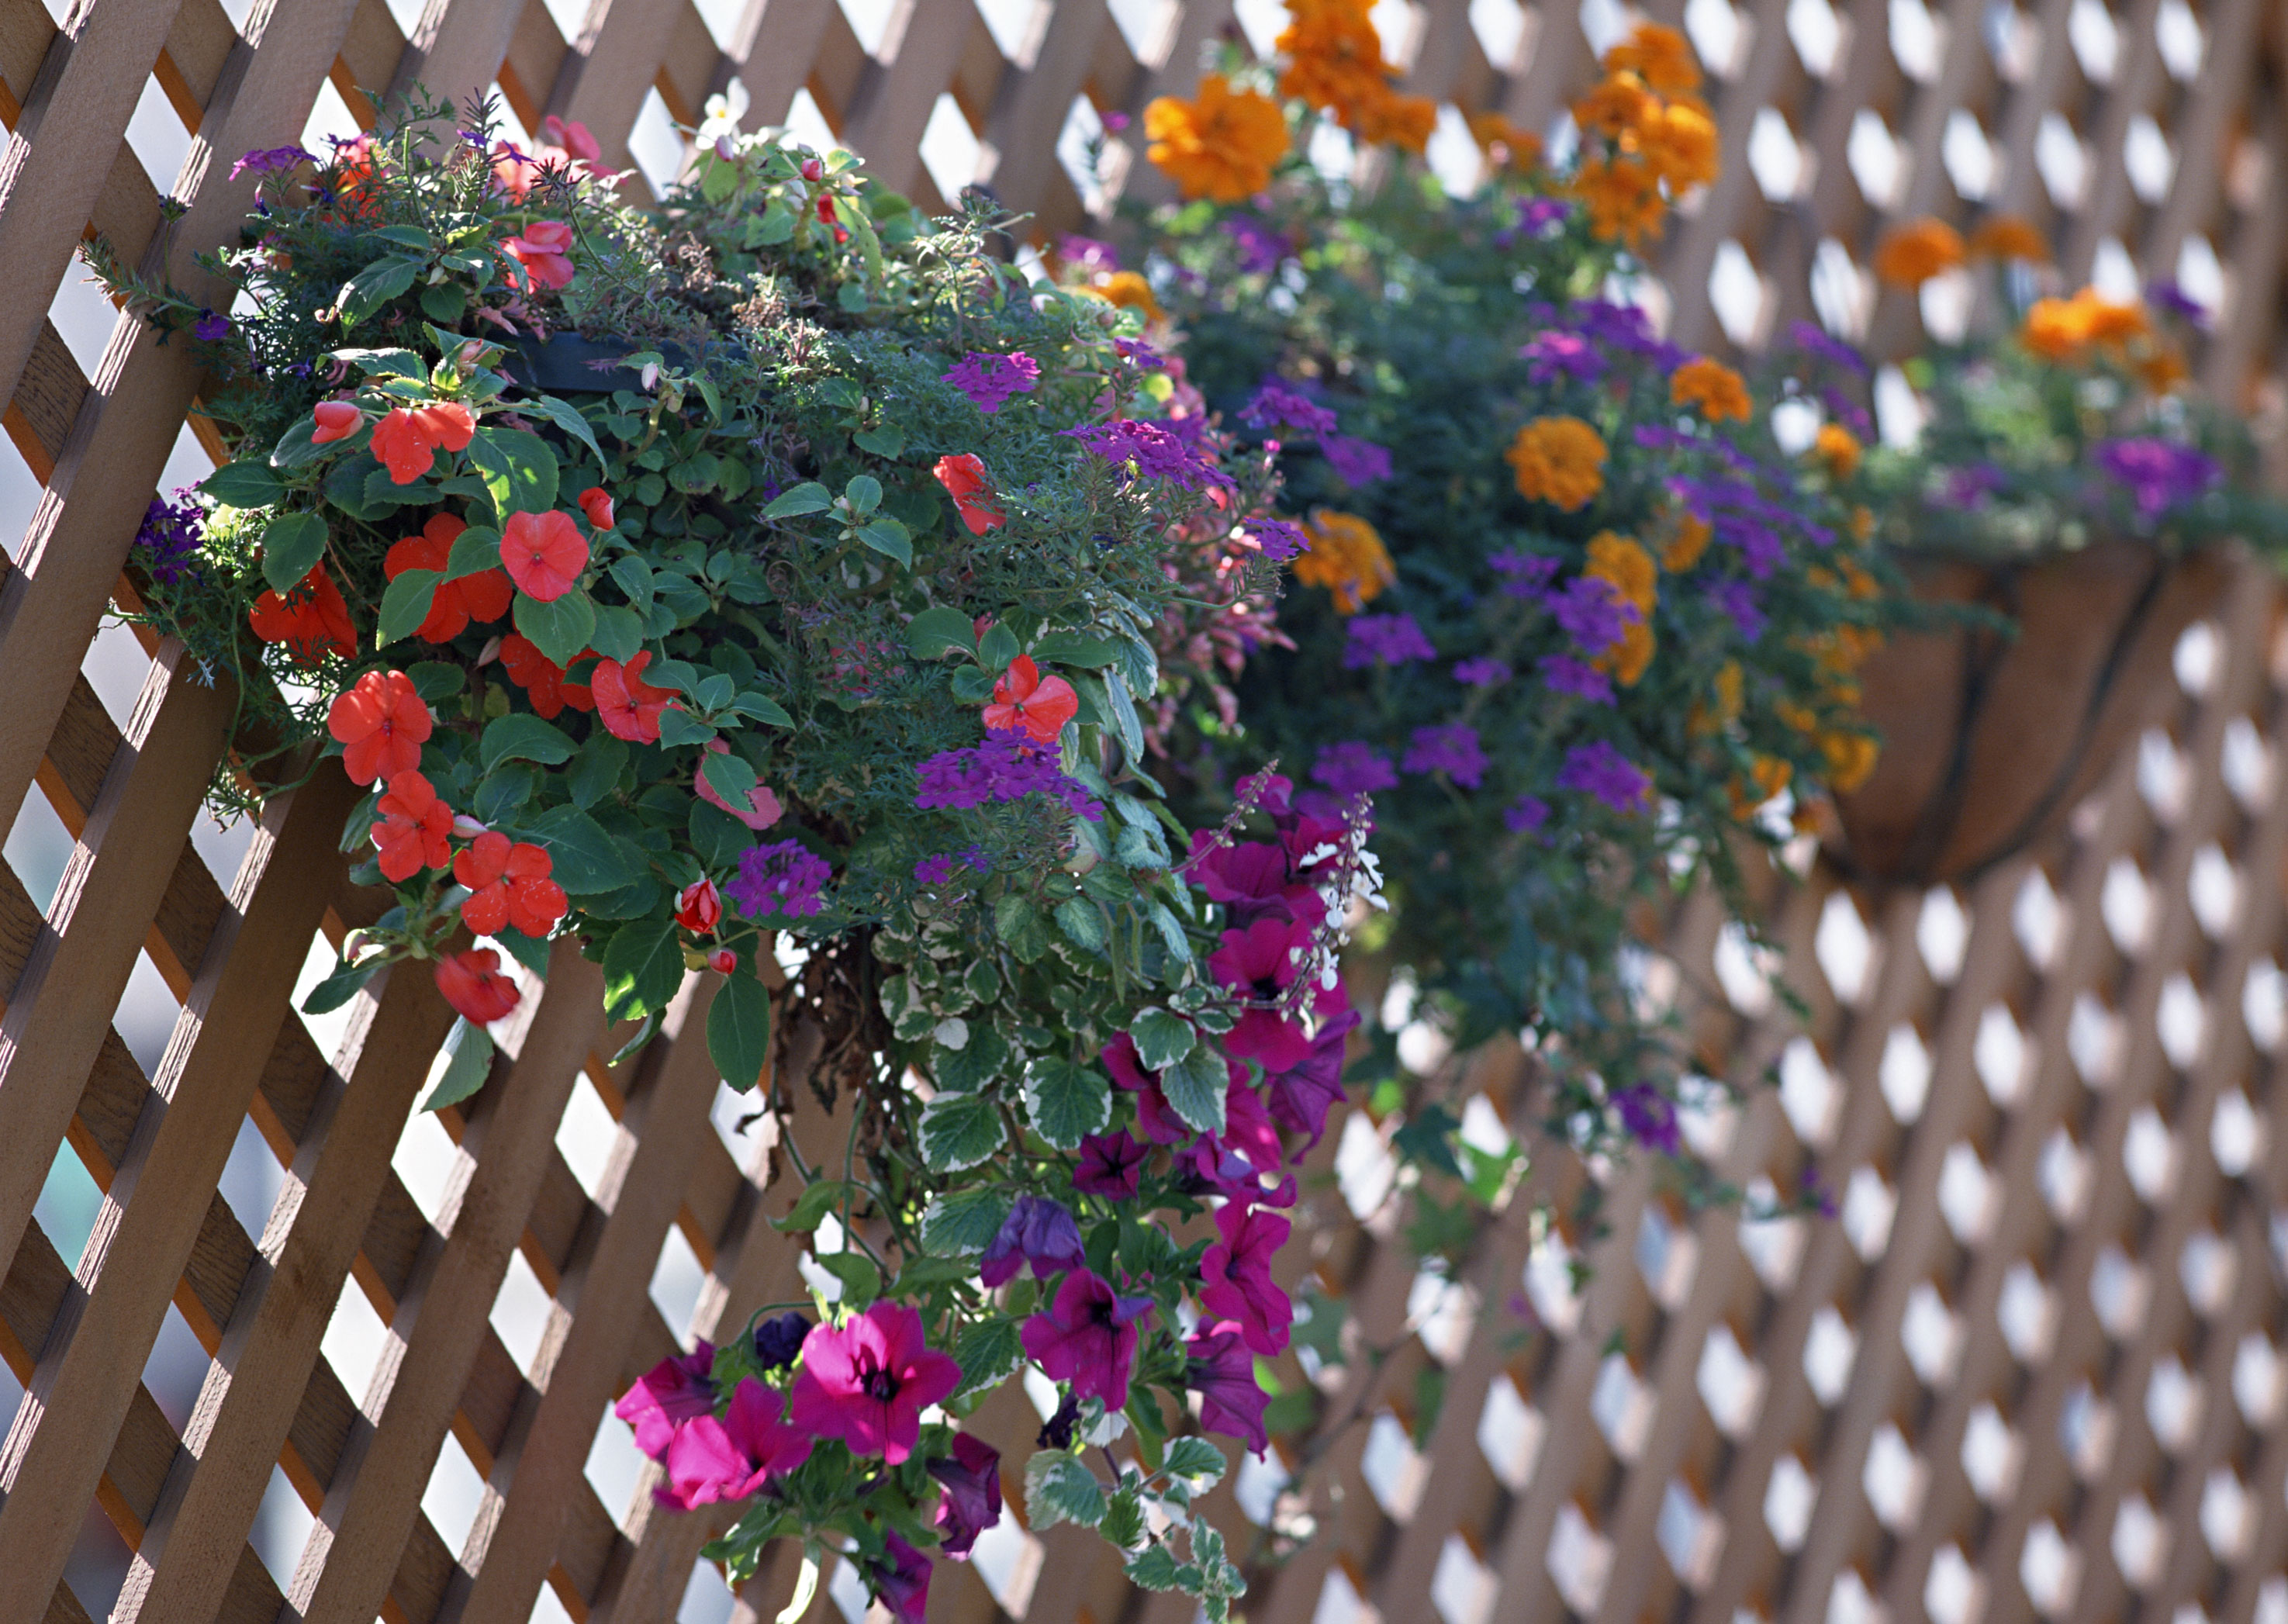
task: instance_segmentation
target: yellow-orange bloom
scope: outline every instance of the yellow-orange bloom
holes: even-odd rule
[[[1108,273],[1081,290],[1120,307],[1140,310],[1151,321],[1164,321],[1166,312],[1157,302],[1148,280],[1140,273],[1132,270],[1122,270]]]
[[[1989,257],[2047,264],[2053,257],[2050,245],[2039,231],[2025,219],[2013,215],[1995,215],[1983,221],[1972,234],[1967,247],[1970,253]]]
[[[1211,73],[1201,79],[1197,98],[1188,102],[1168,97],[1156,99],[1145,110],[1148,159],[1172,178],[1188,198],[1205,196],[1219,202],[1235,202],[1267,187],[1273,167],[1289,148],[1285,119],[1275,101],[1254,91],[1233,91],[1224,75]]]
[[[1490,112],[1472,115],[1466,123],[1472,135],[1491,160],[1516,170],[1526,170],[1537,166],[1542,159],[1545,145],[1537,135],[1516,126],[1501,114]]]
[[[2186,380],[2189,372],[2181,355],[2173,346],[2160,345],[2135,363],[2135,369],[2147,388],[2156,394],[2166,393]]]
[[[1671,378],[1671,403],[1680,406],[1696,405],[1712,423],[1730,419],[1745,421],[1752,416],[1752,402],[1744,380],[1735,370],[1705,357],[1696,357],[1680,365]]]
[[[1702,558],[1712,538],[1712,527],[1690,513],[1685,513],[1680,518],[1677,533],[1664,548],[1661,564],[1669,572],[1676,574],[1688,571]]]
[[[1526,498],[1545,502],[1569,511],[1580,510],[1602,489],[1607,446],[1592,424],[1568,415],[1537,419],[1521,427],[1504,458],[1513,466],[1517,490]]]
[[[1612,76],[1604,79],[1572,106],[1576,123],[1585,132],[1595,132],[1616,139],[1636,133],[1648,119],[1656,116],[1662,104],[1633,78]]]
[[[1361,139],[1371,145],[1389,143],[1418,154],[1425,151],[1437,122],[1437,103],[1427,98],[1399,95],[1386,89],[1353,105],[1343,123]]]
[[[2028,313],[2019,336],[2026,349],[2055,363],[2072,360],[2089,345],[2103,343],[2120,344],[2149,333],[2149,320],[2140,305],[2111,303],[2086,286],[2067,299],[2049,297],[2038,300]]]
[[[1595,659],[1594,664],[1609,672],[1624,687],[1633,686],[1641,678],[1656,650],[1656,638],[1648,621],[1640,620],[1625,624],[1620,640]]]
[[[1300,582],[1330,590],[1339,614],[1352,615],[1395,581],[1394,569],[1386,548],[1370,522],[1357,516],[1323,508],[1315,510],[1302,526],[1311,543],[1309,551],[1296,558],[1291,566],[1293,575]]]
[[[1648,166],[1632,158],[1609,160],[1593,154],[1581,160],[1569,188],[1583,203],[1593,234],[1603,242],[1620,241],[1633,250],[1641,248],[1645,238],[1659,236],[1667,205],[1660,191],[1657,174]]]
[[[1705,107],[1675,101],[1640,125],[1635,137],[1638,151],[1676,194],[1696,186],[1714,183],[1720,172],[1720,144],[1716,125]]]
[[[1609,582],[1623,600],[1635,607],[1641,615],[1649,616],[1656,601],[1658,570],[1651,556],[1638,542],[1609,530],[1600,532],[1589,542],[1584,574]]]
[[[1696,91],[1703,82],[1696,54],[1684,35],[1673,28],[1648,22],[1637,25],[1626,40],[1608,51],[1603,64],[1609,73],[1632,72],[1664,96]]]
[[[1880,281],[1911,289],[1965,262],[1966,247],[1958,231],[1941,220],[1926,218],[1893,228],[1881,238],[1873,258],[1873,269]]]
[[[1386,88],[1387,72],[1378,36],[1363,0],[1292,0],[1289,6],[1291,22],[1275,42],[1275,51],[1289,59],[1277,86],[1282,95],[1339,112]]]
[[[1825,466],[1831,477],[1838,480],[1847,480],[1856,471],[1863,450],[1858,439],[1841,425],[1831,423],[1822,425],[1815,438],[1813,452]]]
[[[1818,743],[1826,759],[1828,780],[1832,788],[1840,793],[1849,793],[1862,786],[1875,769],[1881,749],[1877,740],[1862,733],[1831,731],[1821,734]]]

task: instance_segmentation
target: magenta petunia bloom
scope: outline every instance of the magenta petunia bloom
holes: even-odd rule
[[[615,1414],[633,1427],[638,1449],[655,1461],[663,1460],[668,1445],[679,1424],[712,1413],[717,1396],[711,1374],[715,1351],[711,1343],[702,1339],[690,1355],[664,1359],[634,1383],[615,1406]]]
[[[1222,1318],[1237,1322],[1249,1349],[1270,1358],[1288,1345],[1292,1302],[1270,1275],[1271,1258],[1288,1238],[1292,1227],[1287,1219],[1232,1201],[1218,1210],[1214,1218],[1221,1240],[1207,1248],[1202,1261],[1203,1286],[1198,1295],[1202,1306]]]
[[[1053,1379],[1070,1382],[1075,1398],[1100,1398],[1109,1411],[1124,1408],[1139,1335],[1133,1322],[1153,1307],[1149,1296],[1121,1296],[1109,1283],[1084,1268],[1068,1275],[1050,1309],[1029,1318],[1020,1334],[1026,1354]]]
[[[1049,1198],[1027,1193],[1018,1197],[1003,1225],[983,1254],[979,1269],[979,1279],[990,1289],[1004,1285],[1028,1264],[1037,1279],[1046,1279],[1060,1272],[1085,1266],[1082,1241],[1075,1218],[1062,1205]]]
[[[803,1343],[802,1366],[790,1394],[793,1422],[822,1438],[840,1439],[857,1455],[881,1454],[889,1466],[904,1462],[918,1439],[920,1411],[949,1397],[960,1381],[960,1367],[952,1357],[927,1347],[919,1313],[903,1305],[879,1302],[838,1329],[822,1324],[811,1330]]]
[[[893,1532],[885,1535],[888,1562],[874,1566],[869,1578],[874,1598],[885,1607],[897,1624],[924,1624],[927,1612],[927,1596],[933,1565],[929,1557]]]
[[[1131,1200],[1137,1194],[1143,1164],[1150,1153],[1149,1148],[1122,1130],[1108,1134],[1089,1135],[1083,1138],[1072,1184],[1076,1191],[1115,1200]]]
[[[999,1472],[999,1453],[973,1435],[960,1431],[953,1438],[951,1456],[929,1460],[926,1469],[943,1491],[933,1524],[941,1533],[945,1555],[966,1561],[978,1534],[999,1524],[1003,1498]]]
[[[1244,930],[1222,931],[1222,947],[1208,959],[1211,970],[1226,988],[1262,1006],[1277,1002],[1301,971],[1297,950],[1308,951],[1313,935],[1308,925],[1267,917],[1257,920]],[[1235,1060],[1258,1059],[1267,1072],[1290,1070],[1308,1057],[1312,1042],[1299,1025],[1271,1007],[1246,1008],[1223,1043],[1227,1056]]]
[[[1244,1068],[1234,1067],[1226,1097],[1226,1129],[1218,1141],[1222,1148],[1240,1156],[1260,1174],[1275,1176],[1284,1166],[1284,1150],[1263,1098],[1253,1087]]]
[[[1325,1120],[1333,1105],[1344,1097],[1342,1076],[1347,1037],[1362,1021],[1339,987],[1323,991],[1317,999],[1321,1023],[1307,1058],[1295,1066],[1267,1076],[1269,1111],[1274,1121],[1317,1143],[1323,1131]]]
[[[1201,1422],[1204,1428],[1243,1440],[1254,1454],[1264,1454],[1269,1442],[1263,1417],[1269,1400],[1255,1376],[1253,1357],[1245,1348],[1240,1327],[1226,1322],[1211,1327],[1204,1326],[1188,1343],[1188,1387],[1202,1398]]]
[[[679,1509],[748,1498],[769,1478],[783,1476],[804,1464],[813,1449],[814,1438],[784,1422],[783,1395],[751,1376],[741,1381],[725,1415],[719,1420],[711,1413],[690,1420],[677,1431],[666,1449],[667,1482],[654,1490],[659,1502]]]

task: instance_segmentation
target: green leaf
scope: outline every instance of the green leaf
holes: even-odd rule
[[[449,582],[480,574],[486,570],[502,567],[500,531],[488,526],[472,526],[462,532],[454,541],[442,578]]]
[[[822,1178],[807,1186],[784,1217],[770,1221],[773,1228],[783,1233],[808,1233],[816,1230],[849,1187],[846,1181]]]
[[[272,519],[263,533],[263,576],[272,590],[283,596],[301,582],[323,556],[328,538],[328,527],[321,516],[312,511],[282,514]]]
[[[536,400],[520,403],[523,408],[544,416],[585,446],[595,457],[600,467],[607,461],[584,415],[568,402],[550,395],[541,395]]]
[[[1141,1064],[1148,1070],[1159,1071],[1191,1052],[1197,1037],[1192,1025],[1163,1008],[1148,1007],[1138,1014],[1130,1025],[1130,1034],[1137,1049]]]
[[[702,772],[707,782],[726,803],[734,807],[747,807],[749,793],[759,780],[752,765],[736,754],[727,750],[708,755]]]
[[[584,810],[592,805],[616,786],[629,757],[627,745],[599,728],[584,741],[573,762],[567,786],[574,804]]]
[[[370,263],[339,288],[335,300],[346,327],[369,318],[385,304],[410,289],[422,268],[422,260],[399,256],[389,256]]]
[[[413,636],[429,614],[441,576],[439,572],[423,569],[406,569],[387,585],[377,614],[375,634],[376,648],[384,648]]]
[[[923,1246],[934,1254],[965,1255],[981,1252],[994,1240],[1008,1215],[1012,1202],[1005,1192],[990,1187],[949,1191],[932,1200],[921,1220]]]
[[[845,1289],[842,1303],[854,1311],[864,1309],[880,1295],[882,1284],[879,1270],[864,1254],[853,1250],[816,1258],[817,1263],[843,1283]]]
[[[1110,1089],[1108,1081],[1099,1069],[1055,1058],[1037,1058],[1027,1070],[1022,1090],[1027,1111],[1035,1129],[1053,1145],[1068,1152],[1077,1148],[1083,1137],[1103,1129],[1110,1116]]]
[[[598,609],[595,614],[595,624],[588,643],[600,654],[625,664],[641,649],[645,627],[633,610],[623,606],[614,606]]]
[[[397,376],[426,383],[430,371],[419,356],[410,350],[401,347],[368,348],[364,347],[346,347],[330,352],[332,358],[349,362],[357,367],[361,376]],[[425,249],[429,246],[425,234],[423,242],[414,245]]]
[[[997,623],[988,629],[978,645],[978,655],[981,662],[989,672],[997,674],[1005,670],[1021,651],[1017,637],[1005,624]]]
[[[512,713],[492,721],[485,729],[480,743],[480,764],[488,772],[504,759],[524,759],[552,766],[570,759],[576,750],[573,741],[560,729],[538,717],[522,713]]]
[[[1051,632],[1037,641],[1030,652],[1037,663],[1094,669],[1108,666],[1119,658],[1120,646],[1115,639],[1069,631]]]
[[[1107,935],[1103,917],[1097,907],[1084,898],[1072,898],[1059,906],[1054,912],[1055,922],[1069,939],[1085,949],[1101,952],[1106,946]]]
[[[626,595],[631,605],[640,611],[647,612],[654,597],[652,572],[647,560],[638,554],[630,554],[615,560],[608,572]]]
[[[516,511],[545,512],[554,507],[559,486],[559,460],[544,441],[528,431],[489,426],[477,431],[468,450],[469,460],[483,480],[502,520]]]
[[[660,718],[660,744],[671,749],[703,747],[719,736],[717,729],[683,709],[670,709],[662,712]],[[610,653],[600,641],[600,652]]]
[[[546,940],[529,937],[512,928],[505,928],[492,933],[492,939],[504,951],[537,978],[545,978],[551,947]]]
[[[603,957],[608,1016],[614,1019],[635,1018],[662,1010],[674,995],[685,973],[681,946],[674,918],[667,916],[633,921],[614,932]]]
[[[766,507],[763,516],[767,519],[778,519],[822,511],[831,505],[832,497],[824,486],[814,482],[805,482],[782,494]]]
[[[777,701],[758,692],[751,690],[737,694],[731,706],[731,709],[753,720],[790,729],[795,725],[793,718]]]
[[[457,323],[465,313],[468,296],[462,288],[451,282],[424,285],[418,297],[425,313],[433,321],[450,325]]]
[[[708,1050],[722,1078],[737,1091],[750,1091],[760,1082],[768,1066],[772,1027],[772,1013],[768,991],[754,976],[737,970],[727,977],[710,1004],[707,1025]]]
[[[377,973],[385,961],[385,955],[375,953],[358,963],[343,963],[314,986],[302,1005],[303,1012],[314,1016],[326,1013],[344,1006]]]
[[[463,1017],[457,1019],[446,1042],[449,1059],[437,1083],[419,1106],[422,1111],[433,1111],[460,1103],[476,1093],[489,1079],[496,1046],[488,1032]]]
[[[895,424],[886,424],[877,427],[860,431],[853,436],[854,442],[863,449],[887,459],[894,459],[902,454],[905,445],[905,436],[902,429]]]
[[[567,668],[589,647],[596,628],[596,614],[587,592],[576,589],[552,601],[544,603],[520,591],[515,599],[513,616],[515,627],[559,668]]]
[[[973,1092],[1001,1077],[1009,1057],[1006,1042],[992,1026],[981,1022],[970,1024],[968,1041],[959,1050],[933,1046],[929,1073],[941,1090]]]
[[[960,1336],[954,1352],[962,1372],[960,1395],[997,1385],[1016,1371],[1023,1360],[1021,1327],[1016,1320],[998,1317],[981,1323]]]
[[[1161,1087],[1170,1105],[1185,1122],[1203,1133],[1220,1135],[1227,1128],[1227,1094],[1230,1078],[1223,1058],[1205,1044],[1196,1044],[1192,1050],[1161,1073]]]
[[[466,673],[458,666],[442,661],[423,661],[406,667],[406,673],[422,700],[432,706],[463,691],[466,682]]]
[[[893,559],[907,569],[912,567],[912,548],[910,534],[904,525],[895,519],[884,517],[870,521],[859,531],[859,539],[869,548]]]
[[[632,1058],[647,1046],[657,1034],[659,1024],[659,1012],[654,1011],[646,1015],[633,1033],[609,1058],[608,1066],[616,1068]]]
[[[1459,1121],[1442,1104],[1432,1103],[1417,1111],[1393,1136],[1393,1146],[1405,1159],[1455,1177],[1464,1176],[1452,1147],[1451,1136],[1460,1126]]]
[[[924,610],[909,622],[905,631],[908,646],[916,658],[927,661],[937,660],[949,651],[973,652],[975,644],[973,618],[952,607],[941,606]]]
[[[1196,1593],[1202,1579],[1197,1569],[1186,1565],[1180,1566],[1167,1544],[1154,1543],[1126,1562],[1124,1572],[1134,1584],[1156,1592],[1186,1589]]]
[[[1102,675],[1102,683],[1109,702],[1109,712],[1116,726],[1124,747],[1132,758],[1141,757],[1145,749],[1142,725],[1132,699],[1125,677],[1117,669],[1108,669]]]
[[[920,1124],[921,1145],[926,1163],[933,1171],[949,1172],[978,1166],[1001,1149],[1006,1142],[1005,1128],[994,1098],[981,1094],[946,1093],[934,1097],[925,1109]]]
[[[632,862],[622,845],[585,812],[568,805],[552,808],[523,828],[526,838],[549,850],[552,861],[552,877],[569,894],[576,897],[599,895],[624,889],[641,877],[641,871]]]
[[[200,489],[209,497],[225,505],[243,510],[258,510],[274,505],[284,495],[284,485],[264,462],[239,461],[219,467],[200,482]]]
[[[1164,1470],[1172,1476],[1196,1480],[1196,1493],[1220,1480],[1228,1467],[1222,1449],[1203,1437],[1183,1437],[1171,1441],[1165,1453]]]
[[[836,297],[838,306],[848,313],[862,313],[868,306],[868,297],[864,287],[857,281],[846,281],[838,288]]]
[[[1029,1458],[1025,1473],[1028,1524],[1036,1533],[1065,1520],[1092,1528],[1102,1521],[1108,1507],[1101,1484],[1084,1462],[1075,1454],[1043,1448]]]

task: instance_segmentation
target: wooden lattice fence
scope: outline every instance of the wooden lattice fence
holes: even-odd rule
[[[387,977],[330,1026],[293,1014],[290,989],[368,910],[333,852],[348,792],[322,778],[236,832],[198,827],[197,804],[230,712],[176,651],[99,629],[146,503],[200,465],[193,360],[88,297],[69,261],[85,232],[195,289],[195,252],[229,238],[252,193],[233,160],[423,84],[457,99],[497,85],[525,129],[553,111],[657,170],[719,94],[753,124],[820,120],[925,203],[975,178],[1054,231],[1085,218],[1058,139],[1104,111],[1187,88],[1219,30],[1267,42],[1277,8],[1171,0],[596,0],[573,31],[544,0],[82,0],[68,12],[0,0],[0,263],[18,293],[0,304],[11,551],[0,592],[0,789],[12,828],[0,879],[0,1356],[23,1391],[0,1455],[0,1620],[768,1619],[794,1580],[785,1556],[735,1601],[695,1558],[713,1522],[657,1513],[606,1407],[633,1373],[800,1287],[762,1131],[743,1129],[689,1031],[712,989],[695,977],[655,1045],[616,1072],[593,968],[562,951],[481,1094],[433,1124],[410,1113],[450,1018],[425,977]],[[1682,1004],[1713,1067],[1747,1083],[1776,1062],[1783,1085],[1694,1121],[1700,1146],[1743,1185],[1786,1195],[1808,1174],[1839,1195],[1834,1222],[1685,1215],[1639,1170],[1586,1167],[1547,1148],[1457,1281],[1414,1269],[1379,1124],[1354,1114],[1323,1145],[1293,1267],[1345,1305],[1353,1358],[1316,1370],[1326,1422],[1218,1491],[1214,1516],[1318,1534],[1249,1598],[1259,1620],[1630,1619],[2288,1618],[2288,1136],[2282,1133],[2288,651],[2272,583],[2253,572],[2186,643],[2144,740],[2058,841],[1956,894],[1854,899],[1812,869],[1768,900],[1810,1027],[1774,1009],[1712,909],[1688,908],[1646,986]],[[2272,358],[2288,208],[2284,10],[2263,0],[1662,1],[1715,67],[1726,174],[1671,234],[1662,267],[1672,332],[1687,344],[1745,345],[1814,313],[1887,347],[1915,314],[1860,269],[1887,219],[2006,207],[2054,228],[2070,275],[2176,274],[2220,310],[2202,376],[2251,410],[2280,403]],[[1625,14],[1608,1],[1387,0],[1378,12],[1415,91],[1549,129]],[[1132,1595],[1092,1538],[1009,1520],[967,1569],[941,1566],[933,1617],[1187,1624],[1180,1601]],[[1469,1057],[1473,1133],[1524,1132],[1525,1056]],[[1037,1421],[1013,1385],[977,1418],[1017,1471]],[[1601,1237],[1537,1224],[1589,1180],[1605,1185]],[[1454,171],[1472,162],[1450,118],[1434,150]],[[1577,1297],[1564,1265],[1578,1247],[1596,1267]],[[845,1574],[813,1615],[854,1604]]]

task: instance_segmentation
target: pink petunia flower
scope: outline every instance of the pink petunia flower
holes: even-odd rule
[[[1068,1274],[1050,1309],[1029,1317],[1020,1331],[1025,1353],[1054,1380],[1070,1382],[1075,1398],[1100,1398],[1110,1411],[1124,1408],[1139,1335],[1134,1322],[1154,1306],[1149,1296],[1121,1296],[1109,1283],[1084,1268]]]
[[[790,1392],[790,1413],[795,1423],[820,1438],[842,1440],[858,1455],[879,1454],[892,1467],[905,1462],[918,1440],[920,1411],[949,1397],[960,1381],[960,1367],[950,1356],[928,1348],[919,1313],[904,1305],[877,1302],[864,1315],[851,1317],[839,1330],[822,1323],[804,1338],[801,1367]]]
[[[666,1483],[654,1490],[660,1503],[679,1509],[743,1499],[756,1493],[768,1478],[784,1476],[806,1462],[814,1444],[812,1438],[783,1420],[784,1403],[782,1394],[752,1377],[742,1379],[722,1419],[709,1412],[690,1419],[674,1432],[665,1449]]]
[[[1291,1300],[1270,1275],[1271,1260],[1292,1231],[1288,1219],[1234,1201],[1219,1208],[1214,1216],[1220,1240],[1208,1248],[1202,1260],[1201,1304],[1210,1311],[1239,1325],[1249,1349],[1268,1358],[1287,1347],[1293,1312]]]
[[[616,1405],[614,1414],[634,1428],[637,1445],[643,1454],[655,1460],[663,1460],[667,1445],[678,1426],[698,1416],[711,1414],[716,1398],[711,1374],[715,1351],[711,1343],[701,1339],[691,1354],[663,1359],[630,1388]]]

